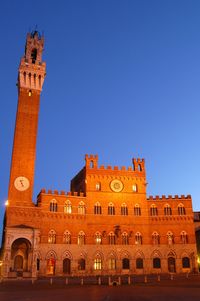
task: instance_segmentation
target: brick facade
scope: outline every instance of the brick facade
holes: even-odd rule
[[[3,277],[33,277],[51,275],[64,275],[68,274],[79,275],[143,273],[177,273],[193,271],[197,271],[197,257],[191,196],[146,196],[146,182],[145,159],[133,159],[130,167],[98,166],[98,155],[85,155],[85,165],[77,175],[72,179],[70,192],[61,191],[61,192],[42,189],[35,205],[32,200],[38,118],[40,95],[45,75],[45,64],[42,60],[42,53],[44,40],[37,31],[27,35],[26,48],[25,54],[20,63],[18,85],[19,96],[12,159],[7,209],[6,209],[4,234]]]

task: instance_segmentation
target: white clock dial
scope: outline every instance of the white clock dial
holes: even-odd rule
[[[111,189],[115,192],[120,192],[123,188],[123,184],[120,180],[114,179],[110,184]]]
[[[14,185],[16,189],[20,191],[24,191],[28,189],[30,185],[29,181],[26,177],[22,176],[20,176],[16,178],[14,182]]]

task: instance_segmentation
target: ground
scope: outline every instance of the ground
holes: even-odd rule
[[[66,284],[66,278],[54,279],[53,278],[52,285],[50,279],[41,279],[34,282],[34,283],[30,280],[5,281],[0,283],[0,301],[51,301],[55,300],[61,301],[65,300],[70,301],[75,301],[79,300],[84,301],[130,301],[134,300],[147,301],[151,300],[155,301],[159,300],[166,301],[192,300],[193,301],[200,300],[200,275],[190,275],[188,277],[181,275],[183,276],[174,276],[172,280],[169,276],[161,276],[160,281],[159,282],[157,276],[152,276],[147,278],[147,282],[145,282],[145,278],[141,277],[137,278],[131,278],[131,284],[127,283],[128,278],[124,278],[124,284],[116,286],[109,286],[105,284],[101,285],[95,284],[87,284],[81,285],[78,283],[78,279],[68,279],[68,284]],[[105,277],[103,283],[107,282]]]

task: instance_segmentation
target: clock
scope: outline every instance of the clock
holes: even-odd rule
[[[27,178],[23,176],[20,176],[16,178],[14,182],[14,185],[16,189],[20,191],[24,191],[28,189],[30,185],[28,178]]]
[[[112,182],[111,180],[110,187],[114,192],[118,192],[122,191],[123,187],[124,187],[122,182],[120,180],[114,179]]]

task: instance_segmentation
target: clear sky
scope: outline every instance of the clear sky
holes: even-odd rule
[[[45,50],[42,58],[47,64],[47,74],[41,98],[37,147],[34,200],[41,188],[69,191],[70,179],[84,166],[84,157],[86,153],[99,155],[99,164],[125,166],[130,166],[132,157],[146,158],[147,186],[148,195],[192,195],[194,210],[200,210],[200,51],[200,1],[190,0],[186,1],[182,0],[105,0],[37,1],[8,0],[1,1],[0,14],[1,60],[0,85],[1,89],[0,136],[0,226],[3,222],[4,204],[7,198],[9,172],[17,102],[17,71],[20,59],[23,55],[26,36],[27,32],[36,28],[45,34]]]

